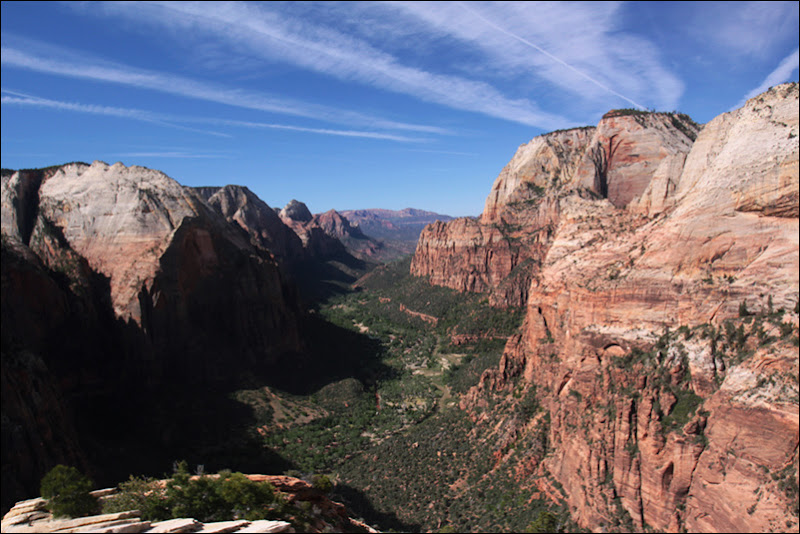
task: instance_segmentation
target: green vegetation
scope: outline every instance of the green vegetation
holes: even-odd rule
[[[562,532],[559,525],[558,516],[549,510],[541,510],[538,514],[535,520],[528,525],[525,530],[526,533],[549,533]]]
[[[677,394],[677,401],[670,412],[662,421],[662,425],[665,431],[679,431],[689,421],[703,401],[703,399],[688,389],[677,389],[673,391]]]
[[[334,297],[319,308],[316,315],[326,324],[351,334],[354,340],[369,340],[362,348],[373,353],[360,358],[372,364],[360,366],[357,376],[333,381],[309,395],[290,395],[283,392],[258,390],[238,391],[236,398],[252,407],[265,444],[272,450],[290,459],[301,472],[332,473],[355,455],[401,431],[420,423],[455,401],[453,396],[464,392],[477,383],[481,373],[499,362],[507,337],[516,331],[522,319],[522,310],[491,308],[485,296],[461,293],[445,288],[432,286],[425,280],[408,275],[410,258],[378,269],[363,281],[361,291]]]
[[[796,457],[794,461],[781,470],[771,474],[771,478],[777,482],[778,488],[785,496],[787,500],[787,508],[789,512],[795,516],[800,515],[800,494],[798,490],[798,482],[796,476],[798,472],[798,461]]]
[[[99,507],[97,499],[90,494],[92,487],[92,481],[74,467],[58,464],[41,479],[40,495],[48,501],[48,508],[55,517],[80,517],[95,514]]]
[[[643,110],[636,108],[623,108],[619,109],[614,109],[604,114],[603,119],[608,118],[626,116],[643,116],[650,115],[652,112],[648,110]]]
[[[258,482],[248,479],[244,474],[222,471],[215,475],[189,476],[187,462],[179,462],[172,477],[165,485],[156,479],[131,477],[128,481],[119,485],[119,493],[108,498],[103,504],[103,514],[134,509],[141,510],[143,520],[160,521],[172,518],[193,518],[203,522],[223,521],[241,519],[251,520],[269,519],[290,521],[297,528],[302,529],[308,526],[308,518],[304,511],[294,506],[268,482]]]
[[[253,408],[264,444],[272,451],[291,460],[296,475],[313,472],[312,483],[347,505],[349,510],[384,529],[434,531],[444,528],[523,531],[539,511],[549,509],[545,501],[530,500],[531,488],[520,488],[507,472],[481,477],[492,470],[494,448],[490,436],[477,432],[466,414],[455,406],[458,396],[477,384],[484,370],[497,367],[508,337],[517,332],[523,317],[523,309],[493,309],[484,295],[460,293],[409,275],[410,258],[377,269],[359,283],[359,291],[330,298],[315,311],[320,324],[361,341],[350,345],[367,364],[351,376],[332,379],[328,384],[300,396],[274,390],[241,390],[235,397]],[[519,436],[516,454],[541,460],[547,452],[549,419],[542,416],[533,387],[521,392],[513,406],[495,407],[522,421],[540,417],[530,435]],[[336,344],[329,336],[321,350]]]
[[[343,480],[351,487],[369,491],[369,504],[380,514],[398,513],[401,521],[381,524],[383,528],[402,530],[411,526],[413,530],[434,531],[445,525],[459,532],[522,532],[544,510],[559,516],[561,524],[567,524],[565,511],[556,509],[547,500],[531,497],[533,491],[506,469],[496,469],[496,436],[492,436],[489,428],[475,426],[463,410],[449,408],[364,452],[343,466],[340,471]],[[508,453],[513,458],[532,459],[535,454],[540,460],[546,453],[547,419],[542,417],[534,431],[509,445]],[[344,495],[346,504],[358,510],[361,503]]]

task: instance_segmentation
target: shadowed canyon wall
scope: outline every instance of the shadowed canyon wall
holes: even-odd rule
[[[152,449],[169,448],[169,406],[163,402],[164,421],[148,421],[139,410],[158,401],[167,392],[218,388],[245,373],[271,374],[302,360],[301,313],[295,285],[289,283],[274,257],[279,253],[291,254],[291,237],[286,232],[264,237],[277,252],[251,244],[248,234],[222,217],[196,190],[186,188],[157,170],[96,162],[90,165],[75,163],[45,170],[4,173],[2,180],[2,227],[3,505],[38,492],[39,478],[56,462],[67,462],[91,470],[99,464],[125,466],[124,449],[114,452],[112,444],[138,438],[118,420],[140,415],[155,437]],[[89,462],[82,443],[93,451],[109,449],[102,462],[95,453]]]

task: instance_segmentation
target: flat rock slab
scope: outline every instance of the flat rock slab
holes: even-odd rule
[[[48,512],[40,510],[33,510],[13,515],[7,514],[0,524],[0,529],[5,530],[6,527],[32,522],[38,519],[43,519],[51,516]]]
[[[18,502],[3,516],[3,524],[10,518],[23,514],[30,513],[36,511],[46,511],[46,500],[42,498],[37,498]]]
[[[195,531],[199,533],[208,533],[221,534],[233,532],[237,532],[242,528],[248,526],[251,522],[244,520],[239,520],[237,521],[232,521],[216,522],[203,524],[201,528]]]
[[[83,533],[125,534],[134,534],[143,532],[149,529],[151,525],[149,521],[141,521],[137,519],[128,519],[94,524],[58,532]]]
[[[196,532],[202,525],[200,522],[190,518],[182,518],[178,519],[174,519],[153,523],[150,528],[146,533],[171,533],[176,534],[190,532]]]
[[[237,531],[237,534],[242,533],[292,533],[294,530],[290,523],[284,521],[262,520],[256,520],[258,521],[253,521],[247,526]]]
[[[115,513],[98,515],[65,520],[58,520],[40,523],[41,527],[47,525],[49,532],[70,532],[74,529],[86,526],[112,522],[122,520],[138,520],[141,514],[138,510]]]
[[[99,499],[113,495],[114,495],[120,492],[117,488],[106,488],[102,489],[95,490],[90,492],[90,496],[91,495]]]

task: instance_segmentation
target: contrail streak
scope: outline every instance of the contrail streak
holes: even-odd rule
[[[643,110],[648,109],[641,105],[627,97],[619,93],[583,72],[550,53],[537,45],[508,31],[482,16],[481,14],[469,8],[461,2],[457,3],[464,9],[490,26],[498,31],[523,43],[533,48],[551,59],[564,66],[603,89]]]

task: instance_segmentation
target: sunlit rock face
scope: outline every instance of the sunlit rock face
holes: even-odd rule
[[[608,113],[596,128],[548,134],[524,145],[496,181],[481,219],[431,225],[422,234],[411,272],[457,290],[487,292],[495,303],[523,302],[528,312],[520,335],[509,342],[499,368],[488,370],[461,403],[480,424],[492,424],[520,440],[535,422],[493,419],[486,397],[513,404],[521,388],[534,390],[548,417],[549,454],[526,464],[512,458],[506,468],[530,477],[546,495],[554,493],[553,479],[561,486],[574,518],[593,530],[624,524],[673,531],[752,531],[797,529],[797,509],[790,490],[797,485],[798,447],[797,325],[798,273],[798,84],[784,84],[748,101],[742,108],[718,117],[700,129],[683,115]],[[529,284],[505,302],[506,289],[527,258]],[[569,139],[575,152],[553,149],[556,138],[560,147]],[[499,444],[498,458],[508,451]]]

